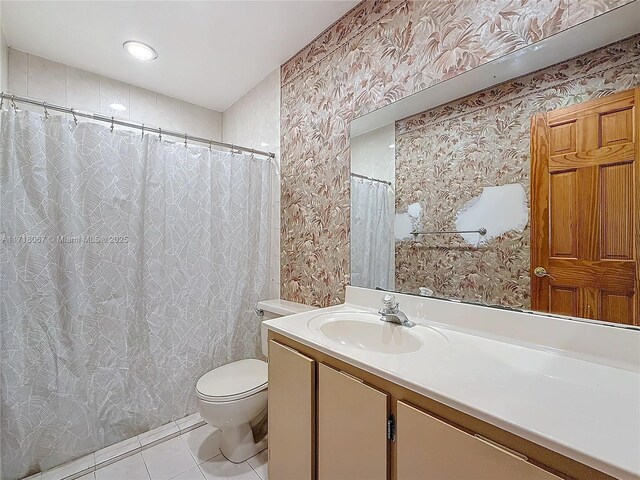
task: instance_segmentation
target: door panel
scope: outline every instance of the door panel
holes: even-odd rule
[[[632,260],[634,248],[633,241],[633,209],[628,207],[633,204],[633,163],[626,163],[602,167],[600,171],[601,191],[601,251],[601,259],[609,259]]]
[[[575,316],[578,315],[578,292],[576,288],[552,285],[550,289],[550,302],[552,311],[559,314],[571,316]]]
[[[386,480],[388,467],[387,463],[388,453],[386,427],[388,412],[388,395],[364,383],[356,378],[320,363],[318,373],[318,480]]]
[[[633,308],[633,298],[628,293],[622,292],[615,292],[601,291],[600,301],[601,309],[601,319],[607,321],[616,321],[620,322],[620,319],[628,319],[632,318]]]
[[[532,122],[532,168],[531,175],[532,233],[531,237],[532,309],[628,324],[640,324],[640,305],[638,259],[640,247],[640,165],[638,140],[640,88],[536,116]],[[537,277],[533,272],[536,267],[543,267],[550,276]]]
[[[619,144],[629,143],[634,141],[633,130],[633,112],[631,107],[623,110],[600,114],[601,145],[604,146]]]
[[[269,444],[268,475],[271,480],[310,480],[314,478],[315,472],[315,361],[290,348],[270,340],[269,347],[268,381],[268,418]]]
[[[577,243],[578,233],[576,230],[577,224],[577,187],[576,182],[577,172],[573,170],[567,172],[555,173],[550,176],[550,185],[551,231],[550,252],[552,257],[560,257],[577,258],[578,242]]]
[[[551,139],[550,137],[551,150],[550,155],[558,155],[571,153],[576,151],[576,125],[575,121],[569,123],[557,125],[550,129]]]
[[[558,480],[558,477],[530,463],[516,455],[487,441],[471,435],[412,406],[398,400],[397,405],[397,470],[397,480],[543,480]]]

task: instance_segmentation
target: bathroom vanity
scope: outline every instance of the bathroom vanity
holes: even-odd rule
[[[265,322],[269,330],[269,479],[467,479],[640,478],[640,380],[638,354],[640,331],[621,328],[605,328],[598,324],[495,309],[428,298],[396,295],[404,312],[418,324],[410,328],[380,322],[376,313],[382,294],[378,291],[348,287],[346,304]]]

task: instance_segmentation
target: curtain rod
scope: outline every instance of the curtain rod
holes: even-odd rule
[[[213,145],[225,148],[229,148],[232,152],[246,152],[271,158],[276,158],[274,153],[217,141],[164,129],[148,127],[143,124],[115,119],[115,118],[96,113],[91,113],[79,111],[71,108],[39,101],[29,98],[2,92],[0,95],[0,109],[5,98],[11,101],[15,111],[17,108],[14,102],[24,103],[42,107],[46,116],[48,110],[71,114],[74,118],[81,117],[105,122],[114,125],[137,129],[143,132],[154,133],[158,134],[160,138],[164,135],[182,139],[186,145],[188,141],[197,142],[207,144],[211,147]]]
[[[372,181],[381,183],[386,184],[391,186],[393,184],[389,181],[383,180],[354,173],[349,174],[354,177],[355,177]]]

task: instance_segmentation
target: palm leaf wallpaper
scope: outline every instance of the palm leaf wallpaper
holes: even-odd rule
[[[343,300],[344,287],[349,281],[349,183],[350,163],[349,138],[350,123],[354,118],[382,107],[434,84],[483,64],[631,1],[627,0],[451,0],[407,1],[377,0],[360,3],[281,67],[281,160],[282,164],[281,295],[284,299],[320,306],[336,304]]]

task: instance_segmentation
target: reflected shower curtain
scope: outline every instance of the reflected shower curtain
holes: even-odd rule
[[[1,386],[2,479],[11,480],[51,467],[197,411],[195,383],[204,372],[230,361],[259,355],[259,321],[253,310],[256,302],[266,294],[270,171],[270,161],[158,140],[155,136],[109,130],[109,126],[73,122],[61,117],[45,118],[31,112],[1,112],[0,164]]]
[[[393,193],[391,186],[383,182],[352,177],[351,186],[351,272],[350,283],[355,286],[373,288],[394,289],[394,245],[392,205]]]

